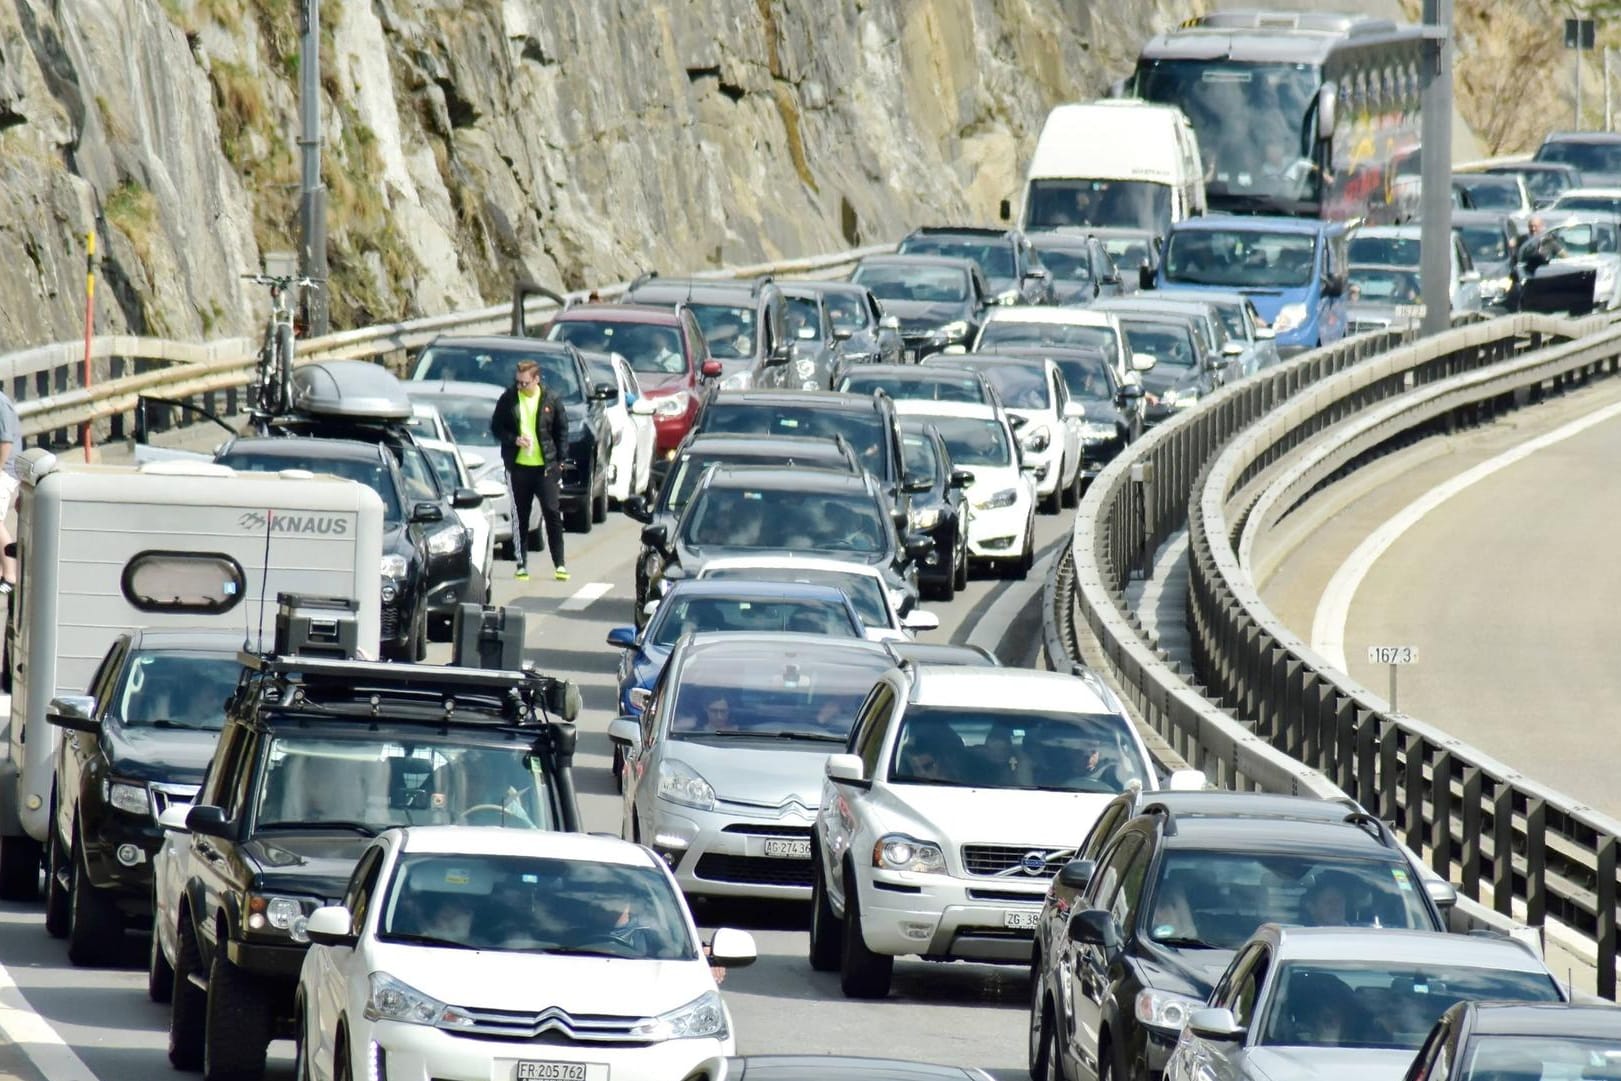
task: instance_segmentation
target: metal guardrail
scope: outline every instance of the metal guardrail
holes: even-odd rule
[[[1466,424],[1548,387],[1615,368],[1621,337],[1603,317],[1576,320],[1514,315],[1403,346],[1393,335],[1368,335],[1303,355],[1217,392],[1204,405],[1155,429],[1104,470],[1082,502],[1075,528],[1072,612],[1055,569],[1045,641],[1079,659],[1061,624],[1079,615],[1097,638],[1106,666],[1145,722],[1223,787],[1328,795],[1348,792],[1395,824],[1408,844],[1490,911],[1538,925],[1548,916],[1594,938],[1600,993],[1615,997],[1616,838],[1620,827],[1415,719],[1387,712],[1387,705],[1315,656],[1264,608],[1245,562],[1257,538],[1312,492],[1388,441],[1428,425]],[[1162,659],[1138,632],[1124,602],[1124,588],[1171,532],[1189,525],[1191,572],[1190,621],[1199,685]]]
[[[152,393],[197,404],[217,414],[238,413],[237,391],[251,380],[258,342],[241,338],[198,344],[110,334],[91,339],[93,382],[88,388],[83,384],[84,342],[55,343],[0,355],[0,383],[16,402],[25,436],[58,444],[70,442],[81,424],[94,424],[99,439],[123,439],[130,430],[137,396]],[[503,334],[510,330],[510,302],[484,308],[338,332],[297,342],[298,364],[327,359],[381,359],[418,349],[440,334]],[[791,277],[840,271],[868,255],[889,252],[893,245],[878,245],[808,257],[699,272],[691,277],[721,279],[769,275]],[[602,299],[616,299],[628,290],[630,283],[622,282],[564,295],[571,302],[595,293]],[[543,316],[558,309],[557,304],[537,299],[525,306],[527,316]]]

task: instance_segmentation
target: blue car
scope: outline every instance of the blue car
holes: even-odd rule
[[[1348,223],[1288,217],[1208,215],[1180,221],[1171,227],[1156,277],[1157,287],[1174,287],[1180,292],[1240,292],[1251,298],[1259,315],[1270,324],[1280,356],[1287,356],[1340,340],[1346,331],[1347,239]]]

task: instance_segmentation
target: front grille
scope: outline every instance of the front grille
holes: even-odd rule
[[[971,875],[986,876],[1026,875],[1032,878],[1050,877],[1073,856],[1073,849],[1051,849],[1033,845],[1027,846],[982,844],[968,844],[961,847],[961,857],[966,872]],[[1041,866],[1032,871],[1025,867],[1026,856],[1041,857]]]
[[[1009,890],[969,889],[966,894],[970,900],[992,902],[1034,903],[1044,901],[1044,895],[1039,893],[1013,891]]]
[[[734,823],[723,827],[723,833],[770,837],[810,838],[811,833],[810,826],[793,826],[761,824]]]
[[[645,1036],[633,1034],[633,1030],[646,1019],[606,1015],[586,1015],[574,1016],[554,1007],[537,1013],[457,1007],[458,1011],[471,1019],[472,1025],[447,1026],[445,1031],[494,1039],[561,1044],[648,1043]]]
[[[380,617],[380,637],[384,640],[389,640],[399,637],[401,621],[401,613],[398,605],[386,605],[381,608]]]
[[[706,853],[699,860],[694,873],[698,878],[710,881],[752,885],[764,885],[809,888],[812,883],[812,865],[810,859],[802,860],[741,856],[717,853]]]
[[[156,815],[161,816],[168,807],[175,804],[191,804],[195,798],[200,786],[163,783],[153,782],[150,787]]]

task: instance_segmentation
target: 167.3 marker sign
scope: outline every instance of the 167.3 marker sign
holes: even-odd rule
[[[1382,665],[1408,665],[1418,663],[1418,648],[1414,646],[1368,646],[1368,663]]]

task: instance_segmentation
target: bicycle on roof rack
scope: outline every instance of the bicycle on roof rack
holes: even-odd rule
[[[260,423],[288,411],[291,405],[291,374],[294,361],[296,337],[288,297],[289,290],[311,288],[320,284],[319,280],[292,273],[261,272],[242,276],[244,280],[270,287],[270,309],[253,378],[248,387],[248,409],[255,421]]]

